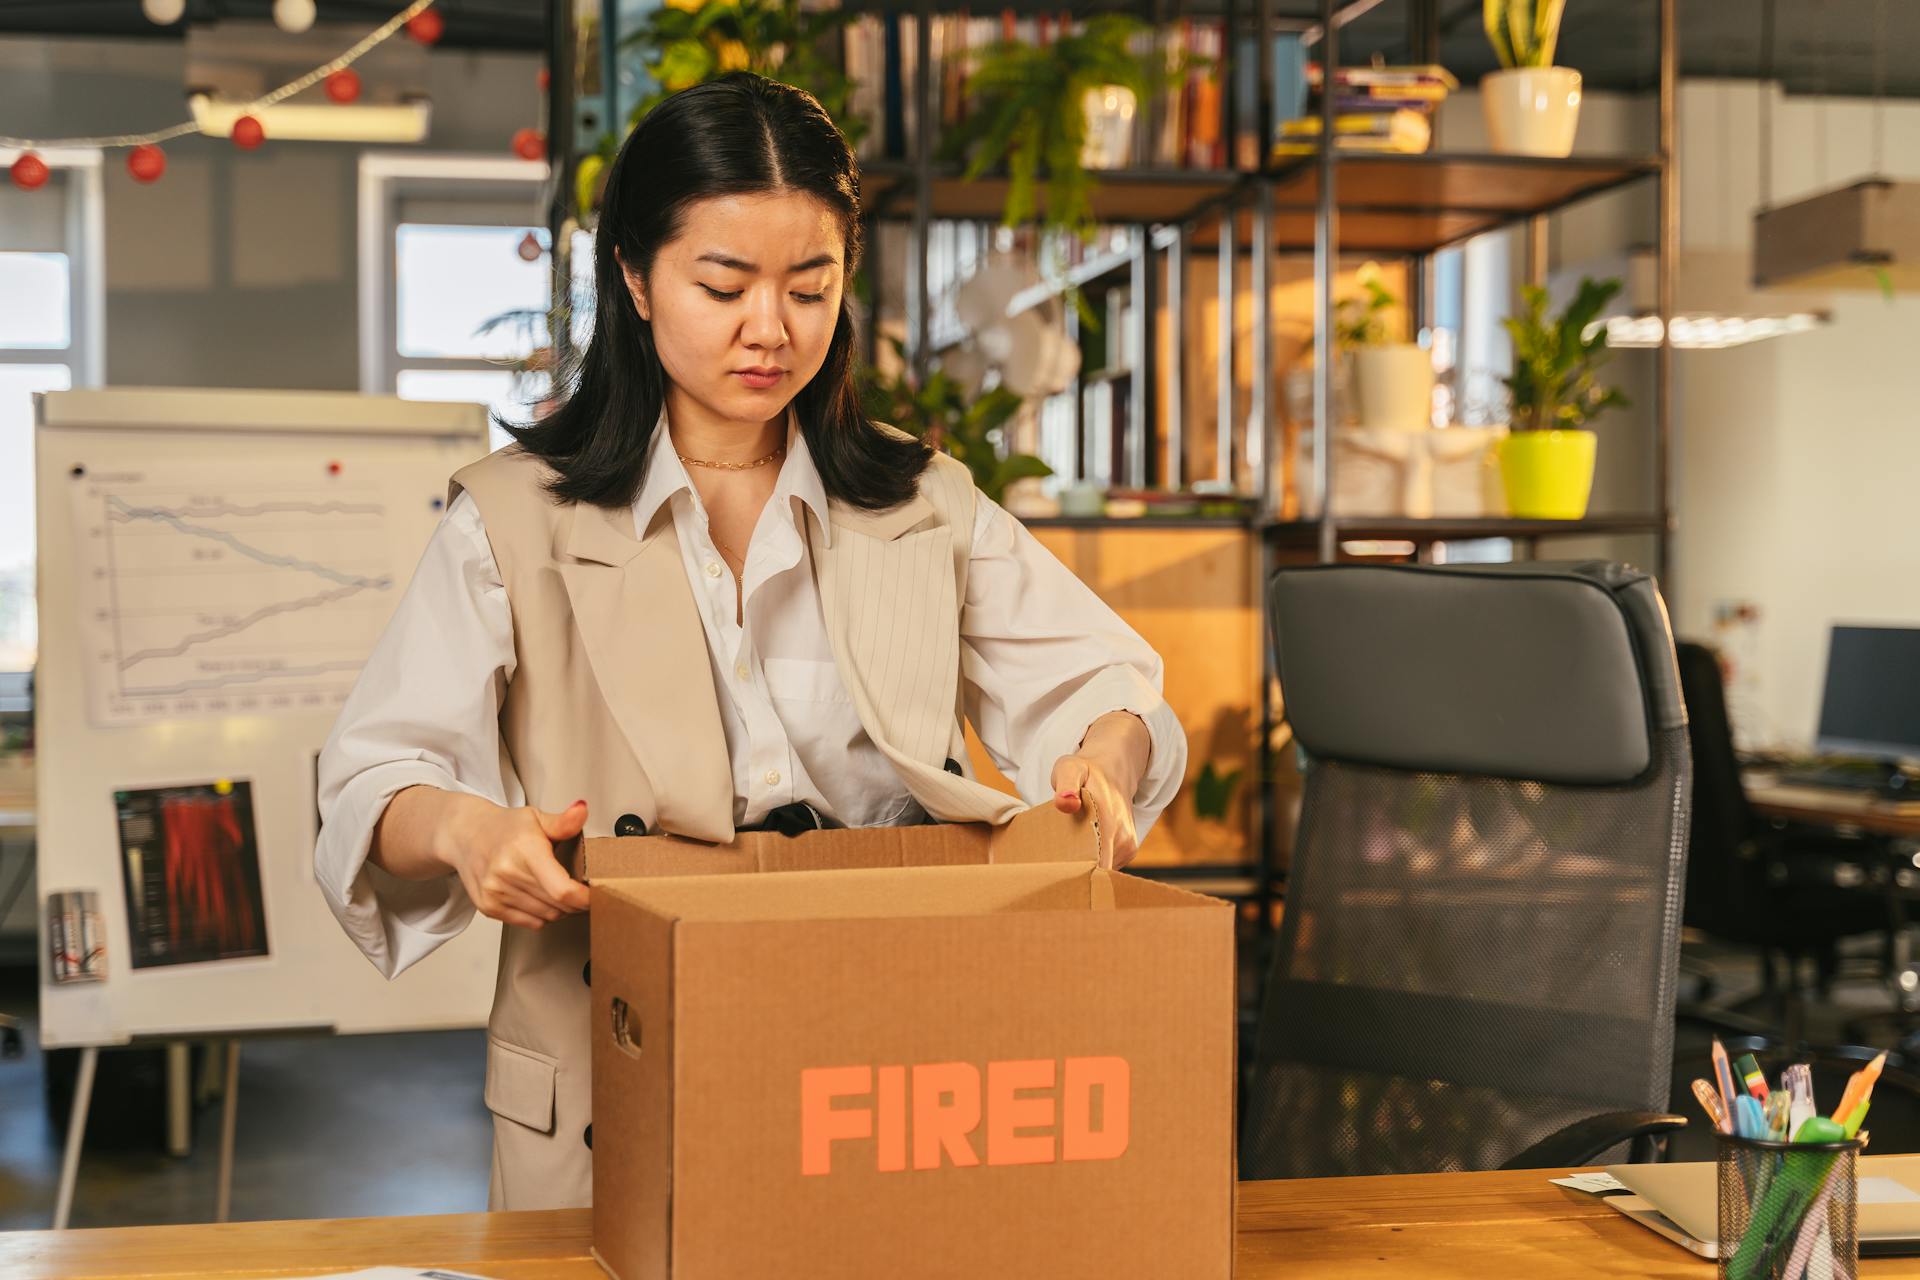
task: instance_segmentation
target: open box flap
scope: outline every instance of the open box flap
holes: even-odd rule
[[[1019,812],[1006,825],[938,824],[904,827],[849,828],[810,832],[791,837],[769,832],[741,833],[729,845],[710,844],[677,836],[597,837],[580,840],[571,857],[562,856],[576,877],[590,882],[632,877],[704,875],[760,871],[825,870],[1066,862],[1097,863],[1098,839],[1095,824],[1086,814],[1069,815],[1048,804]]]

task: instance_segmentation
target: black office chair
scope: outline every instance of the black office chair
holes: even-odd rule
[[[1721,665],[1713,649],[1685,640],[1676,644],[1677,665],[1686,706],[1694,770],[1693,805],[1684,924],[1713,940],[1757,951],[1762,965],[1763,989],[1774,1021],[1758,1022],[1736,1009],[1713,1007],[1711,983],[1705,986],[1702,1003],[1681,1006],[1681,1017],[1724,1031],[1793,1043],[1803,1039],[1800,971],[1806,958],[1814,962],[1817,989],[1827,989],[1838,969],[1837,942],[1846,937],[1889,930],[1893,922],[1874,852],[1859,842],[1774,831],[1749,808],[1727,714]]]
[[[1280,571],[1268,597],[1287,714],[1306,760],[1303,808],[1243,1116],[1241,1176],[1248,1179],[1578,1165],[1686,1123],[1667,1110],[1689,793],[1685,723],[1664,606],[1649,575],[1614,564],[1533,564],[1447,568],[1341,565]]]

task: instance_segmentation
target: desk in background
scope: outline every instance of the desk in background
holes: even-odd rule
[[[1920,804],[1910,801],[1888,802],[1869,792],[1850,792],[1837,789],[1781,785],[1773,781],[1769,771],[1751,771],[1744,776],[1749,805],[1760,817],[1837,830],[1851,830],[1882,837],[1920,839]]]
[[[1561,1171],[1526,1171],[1241,1183],[1237,1280],[1371,1280],[1375,1278],[1438,1280],[1593,1280],[1630,1275],[1658,1280],[1711,1280],[1715,1268],[1617,1214],[1593,1197],[1548,1185]],[[604,1280],[589,1254],[590,1210],[557,1211],[0,1234],[0,1273],[16,1280],[102,1280],[216,1274],[233,1278],[306,1274],[387,1264],[453,1268],[505,1280]],[[1870,1280],[1920,1280],[1920,1258],[1864,1259],[1859,1273]]]

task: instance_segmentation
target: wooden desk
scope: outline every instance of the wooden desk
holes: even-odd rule
[[[1711,1280],[1714,1267],[1620,1216],[1595,1198],[1547,1184],[1554,1171],[1311,1180],[1241,1184],[1237,1280],[1368,1280],[1374,1278],[1437,1280],[1581,1280],[1630,1276],[1664,1280]],[[315,1273],[387,1264],[452,1268],[506,1280],[596,1280],[604,1275],[588,1255],[589,1211],[562,1211],[0,1234],[0,1274],[15,1280],[98,1280],[216,1274],[226,1279]],[[1920,1280],[1920,1258],[1863,1260],[1861,1274],[1874,1280]]]
[[[1831,828],[1849,828],[1876,835],[1920,839],[1920,803],[1883,801],[1870,793],[1849,793],[1833,789],[1787,786],[1773,783],[1763,774],[1749,774],[1745,783],[1750,806],[1759,816]]]

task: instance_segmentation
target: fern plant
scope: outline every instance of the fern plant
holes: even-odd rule
[[[1087,127],[1083,99],[1085,91],[1106,84],[1124,85],[1142,102],[1177,71],[1154,71],[1131,50],[1129,42],[1149,28],[1138,20],[1122,14],[1102,14],[1087,19],[1082,30],[1063,35],[1043,46],[1003,40],[970,52],[976,64],[967,82],[969,114],[943,137],[940,153],[948,160],[967,158],[966,178],[973,181],[1004,162],[1010,180],[1002,220],[1010,228],[1037,218],[1044,227],[1065,229],[1089,240],[1094,232],[1091,195],[1098,183],[1081,162]],[[1043,171],[1046,196],[1044,210],[1038,199]]]
[[[1513,344],[1513,371],[1503,381],[1511,397],[1513,430],[1579,429],[1604,410],[1629,404],[1618,388],[1601,388],[1596,381],[1597,370],[1610,358],[1605,325],[1599,321],[1599,312],[1622,288],[1619,279],[1597,281],[1584,277],[1576,295],[1559,317],[1547,317],[1548,293],[1544,287],[1530,285],[1523,290],[1524,313],[1503,320]]]
[[[1505,68],[1542,68],[1552,66],[1566,0],[1483,0],[1483,21],[1490,43]]]

